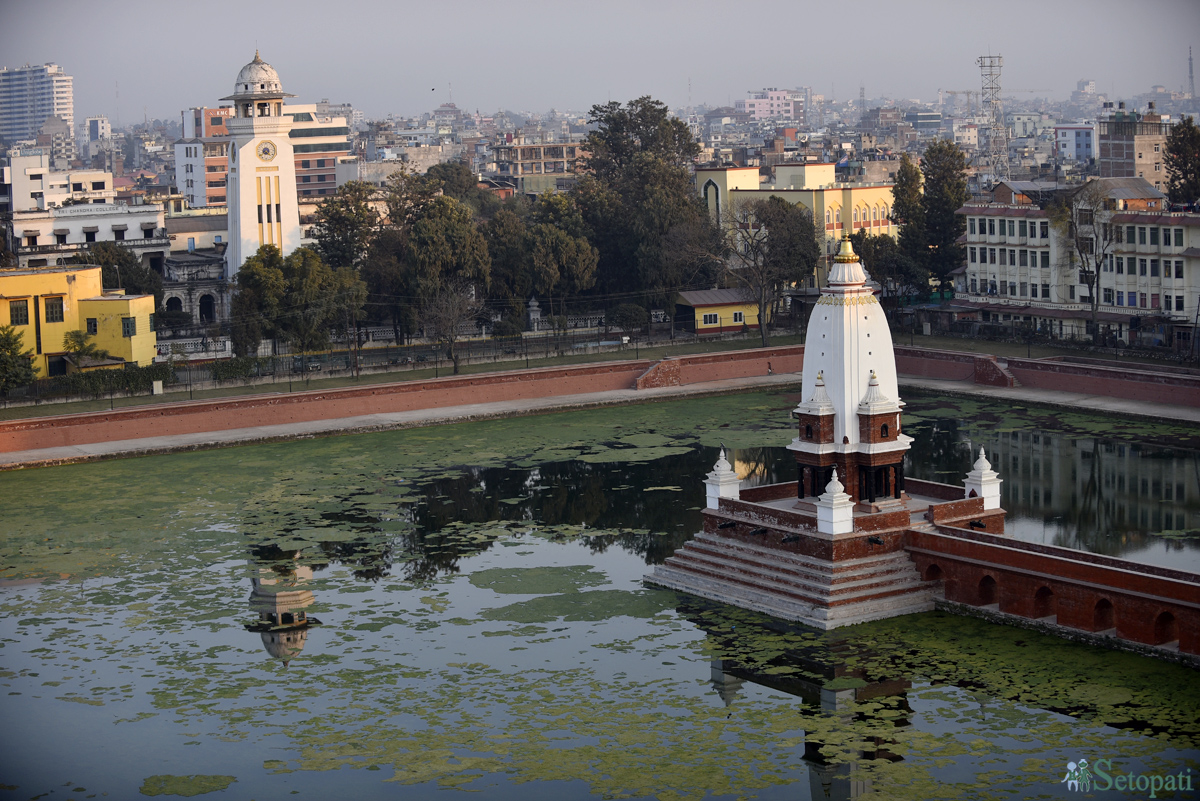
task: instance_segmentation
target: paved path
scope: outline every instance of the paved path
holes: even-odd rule
[[[638,390],[630,389],[428,409],[180,435],[154,437],[12,452],[0,454],[0,471],[24,468],[330,435],[358,433],[450,423],[711,394],[718,394],[799,383],[800,374],[783,374],[698,383],[677,387]],[[1140,402],[1102,396],[1068,393],[1022,387],[1010,389],[980,386],[967,382],[900,376],[900,387],[917,387],[940,392],[1051,405],[1200,425],[1200,408]]]

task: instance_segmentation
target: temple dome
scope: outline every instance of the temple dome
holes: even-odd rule
[[[257,50],[254,59],[240,70],[236,80],[234,95],[261,94],[269,94],[276,95],[283,92],[278,73],[272,66],[262,60]]]

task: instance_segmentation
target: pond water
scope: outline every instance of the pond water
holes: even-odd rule
[[[1061,781],[1071,760],[1107,766],[1108,774],[1187,775],[1200,788],[1200,686],[1194,670],[937,612],[820,633],[642,586],[640,578],[698,529],[703,478],[722,442],[752,484],[794,479],[789,413],[796,396],[766,392],[0,474],[0,799],[210,795],[214,798],[442,798],[459,791],[484,791],[489,798],[852,798],[976,798],[1075,797]],[[1011,530],[1016,536],[1197,569],[1197,434],[1178,428],[929,396],[908,397],[905,429],[917,438],[907,471],[917,477],[958,483],[982,444],[1002,475]],[[263,610],[310,616],[315,625],[263,632],[258,624]]]

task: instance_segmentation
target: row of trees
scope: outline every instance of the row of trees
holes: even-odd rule
[[[589,118],[596,126],[583,144],[585,172],[571,192],[500,201],[478,187],[471,172],[459,164],[439,165],[424,175],[394,173],[382,190],[365,183],[348,183],[320,206],[313,232],[316,248],[284,257],[264,248],[242,268],[233,302],[234,349],[240,356],[252,353],[264,337],[282,337],[304,350],[323,343],[318,331],[347,333],[361,321],[390,325],[397,340],[418,333],[448,345],[452,359],[456,337],[487,307],[500,319],[493,332],[514,335],[523,330],[527,299],[536,294],[561,321],[571,306],[608,310],[621,306],[623,320],[645,318],[629,307],[672,306],[679,290],[743,284],[759,302],[762,320],[777,303],[784,287],[812,273],[821,254],[809,212],[778,199],[748,204],[737,211],[739,224],[717,225],[696,192],[687,168],[700,150],[683,122],[670,116],[665,105],[645,96],[623,105],[613,102],[592,107]]]

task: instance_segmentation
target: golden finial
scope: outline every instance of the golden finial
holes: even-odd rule
[[[844,234],[840,246],[839,251],[833,260],[838,263],[854,263],[859,261],[858,256],[854,252],[850,238],[848,234]]]

